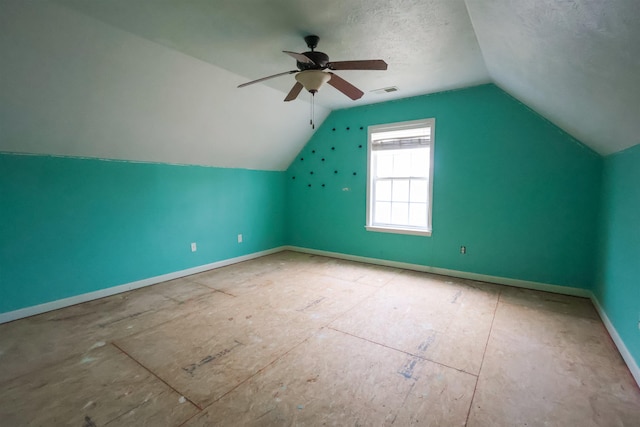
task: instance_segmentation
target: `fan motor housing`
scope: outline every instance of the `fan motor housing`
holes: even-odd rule
[[[325,69],[329,61],[329,56],[323,52],[313,51],[310,51],[302,53],[307,57],[315,63],[304,63],[297,61],[297,67],[302,71],[312,69]]]

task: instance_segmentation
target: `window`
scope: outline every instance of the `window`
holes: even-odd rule
[[[368,161],[367,215],[366,230],[377,231],[408,234],[431,235],[431,216],[435,118],[375,126],[369,126]]]

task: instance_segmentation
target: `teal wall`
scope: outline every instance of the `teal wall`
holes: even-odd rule
[[[609,157],[605,160],[491,84],[472,88],[332,112],[285,173],[248,170],[56,157],[0,154],[0,313],[6,312],[289,244],[297,246],[592,290],[636,361],[640,359],[640,342],[637,326],[640,315],[640,167],[640,145]],[[370,232],[365,231],[367,125],[436,117],[434,185],[433,236],[427,237]],[[190,242],[198,243],[198,252],[190,252]],[[467,255],[458,254],[460,245],[467,246]],[[244,243],[237,244],[238,233],[243,233]]]
[[[0,312],[5,312],[243,255],[284,245],[284,173],[248,170],[39,156],[0,154]],[[198,252],[191,253],[190,242],[197,242]],[[238,233],[243,233],[244,243],[237,244]]]
[[[495,86],[485,85],[472,88],[335,111],[324,122],[290,166],[287,173],[287,242],[296,246],[483,274],[588,289],[593,286],[596,261],[596,232],[601,178],[602,158]],[[366,210],[367,126],[432,117],[436,118],[433,212],[433,233],[431,237],[392,234],[365,231]],[[461,245],[467,246],[467,255],[461,255],[459,251]]]
[[[602,212],[600,269],[595,294],[628,349],[636,361],[640,361],[640,332],[637,325],[640,320],[640,144],[605,158],[604,169]]]

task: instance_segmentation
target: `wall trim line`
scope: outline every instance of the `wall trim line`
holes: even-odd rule
[[[640,387],[640,369],[638,365],[615,328],[613,324],[608,317],[604,309],[595,295],[592,292],[591,300],[594,305],[608,332],[617,348],[629,370],[639,387]]]
[[[592,294],[589,290],[578,288],[543,283],[474,273],[428,266],[424,265],[401,262],[339,253],[294,246],[285,246],[284,249],[317,255],[325,256],[353,261],[399,268],[459,278],[499,284],[554,293],[587,298],[591,298]]]
[[[0,324],[78,304],[102,298],[167,281],[234,264],[283,251],[284,247],[280,246],[275,248],[210,263],[174,272],[148,278],[124,284],[98,290],[41,304],[27,307],[12,311],[0,313]]]

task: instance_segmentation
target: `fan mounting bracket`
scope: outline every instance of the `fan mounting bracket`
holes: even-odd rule
[[[315,35],[309,35],[304,37],[304,39],[309,49],[312,51],[316,48],[319,41],[319,36]]]

